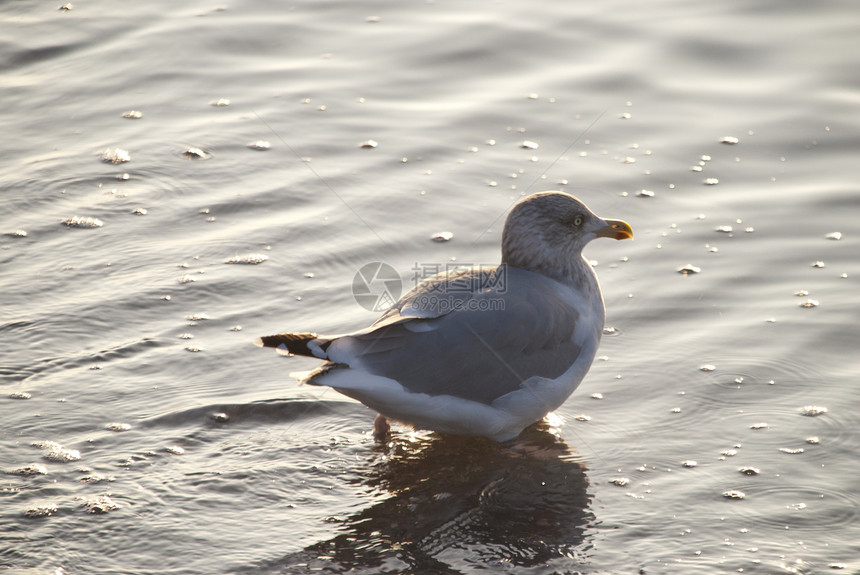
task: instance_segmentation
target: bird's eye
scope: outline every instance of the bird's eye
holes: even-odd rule
[[[573,224],[578,227],[582,225],[583,221],[583,217],[581,216],[576,216],[573,220]]]

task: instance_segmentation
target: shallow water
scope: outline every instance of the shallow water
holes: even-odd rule
[[[0,373],[1,567],[15,573],[302,573],[469,573],[487,569],[532,573],[860,572],[858,393],[860,193],[855,166],[860,124],[856,37],[860,14],[849,1],[692,3],[667,0],[654,3],[365,2],[231,3],[75,3],[71,10],[19,1],[0,5],[0,186]],[[637,234],[634,242],[596,242],[588,248],[603,286],[609,329],[587,380],[556,414],[508,446],[396,429],[389,445],[376,445],[369,436],[373,413],[331,391],[299,386],[288,375],[316,364],[253,348],[253,337],[288,329],[338,332],[363,327],[376,318],[351,295],[355,273],[368,262],[385,262],[400,272],[404,291],[423,273],[454,264],[495,265],[504,214],[521,195],[546,189],[567,189],[603,216],[628,220]],[[453,233],[451,241],[431,241],[440,231]]]

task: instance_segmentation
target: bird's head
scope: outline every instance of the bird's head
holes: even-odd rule
[[[502,240],[502,263],[543,273],[551,277],[565,275],[569,266],[576,265],[582,256],[582,250],[588,242],[599,237],[606,237],[618,240],[634,238],[631,226],[622,220],[601,219],[574,196],[558,191],[548,191],[534,194],[524,198],[513,207],[506,220]]]

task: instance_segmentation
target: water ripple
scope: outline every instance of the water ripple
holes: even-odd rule
[[[434,572],[457,572],[456,565],[470,565],[476,569],[491,569],[508,565],[527,567],[546,564],[570,567],[585,560],[580,551],[586,539],[585,528],[592,519],[584,470],[564,445],[544,429],[531,429],[514,444],[501,445],[481,439],[468,441],[431,434],[416,438],[400,437],[377,449],[379,457],[353,481],[383,489],[389,494],[378,503],[344,518],[333,518],[343,533],[273,562],[270,566],[293,573],[313,572],[317,565],[327,564],[337,571],[384,565],[400,565],[399,569],[426,571],[431,565]],[[391,541],[402,541],[392,549]]]
[[[761,525],[783,529],[802,530],[807,537],[814,533],[831,533],[834,528],[855,524],[860,516],[860,495],[847,491],[838,491],[825,488],[771,485],[748,491],[749,498],[755,498],[756,504],[746,510],[752,520]]]

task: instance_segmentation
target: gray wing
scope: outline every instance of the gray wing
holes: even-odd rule
[[[456,310],[464,309],[475,305],[471,300],[491,295],[495,297],[507,293],[509,270],[507,266],[485,268],[456,270],[435,275],[422,282],[406,294],[389,309],[371,326],[370,330],[412,319],[429,319],[438,318]],[[516,269],[515,273],[524,271]]]
[[[369,330],[348,336],[351,349],[363,368],[374,374],[392,378],[411,391],[433,395],[447,394],[489,404],[498,397],[517,389],[522,382],[534,375],[553,379],[566,371],[579,355],[581,346],[571,340],[580,314],[562,298],[556,282],[533,272],[503,266],[479,272],[463,272],[436,279],[413,290],[377,321]]]

